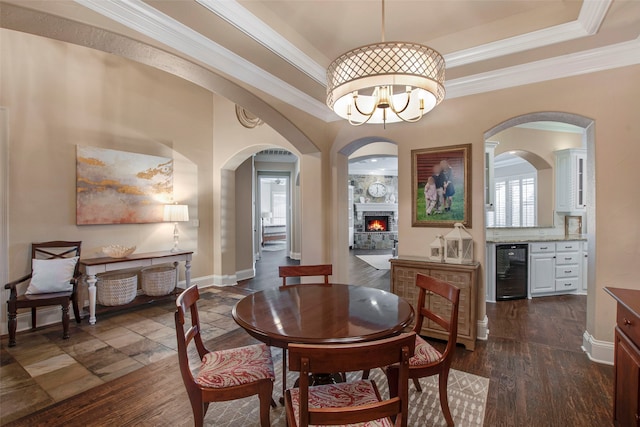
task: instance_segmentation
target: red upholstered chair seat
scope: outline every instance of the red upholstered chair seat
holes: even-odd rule
[[[336,408],[358,406],[380,401],[375,384],[368,380],[361,380],[353,382],[314,386],[309,388],[309,408]],[[389,418],[385,418],[377,420],[356,424],[349,424],[348,427],[394,427]],[[292,405],[296,420],[299,419],[299,388],[290,389]]]
[[[270,349],[264,344],[257,344],[244,347],[212,352],[205,354],[195,382],[203,387],[216,388],[223,388],[246,384],[263,379],[275,380],[273,364]]]
[[[416,340],[415,355],[409,359],[409,363],[411,367],[425,365],[433,363],[438,361],[442,359],[442,354],[421,337],[418,335],[416,335]]]

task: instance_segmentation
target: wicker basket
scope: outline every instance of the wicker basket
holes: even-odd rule
[[[137,275],[135,271],[128,273],[111,273],[103,274],[98,276],[97,295],[97,302],[102,305],[107,306],[114,306],[128,304],[137,296]]]
[[[162,266],[158,267],[149,267],[141,270],[142,289],[145,294],[151,296],[160,296],[167,295],[175,289],[176,285],[176,277],[177,271],[175,267],[171,266]]]

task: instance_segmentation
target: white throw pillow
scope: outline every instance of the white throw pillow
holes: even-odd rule
[[[69,258],[44,260],[38,259],[32,259],[32,278],[25,294],[37,294],[71,291],[74,287],[70,282],[73,277],[76,265],[79,258],[78,256]]]

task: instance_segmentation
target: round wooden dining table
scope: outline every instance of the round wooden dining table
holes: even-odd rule
[[[414,310],[406,300],[392,293],[377,289],[360,286],[336,284],[301,284],[260,291],[245,297],[236,304],[232,311],[233,319],[252,336],[268,345],[285,349],[289,343],[327,344],[354,343],[386,338],[398,334],[413,321]]]
[[[289,343],[324,344],[356,343],[391,337],[400,333],[413,321],[414,311],[411,305],[404,299],[392,293],[377,289],[360,286],[337,284],[303,284],[286,286],[257,292],[245,297],[236,304],[232,311],[233,319],[252,336],[268,345],[286,349]],[[285,383],[284,378],[286,374],[283,368],[283,389]]]

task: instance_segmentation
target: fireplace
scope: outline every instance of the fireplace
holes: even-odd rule
[[[365,216],[365,230],[368,232],[384,232],[389,231],[389,216]]]

